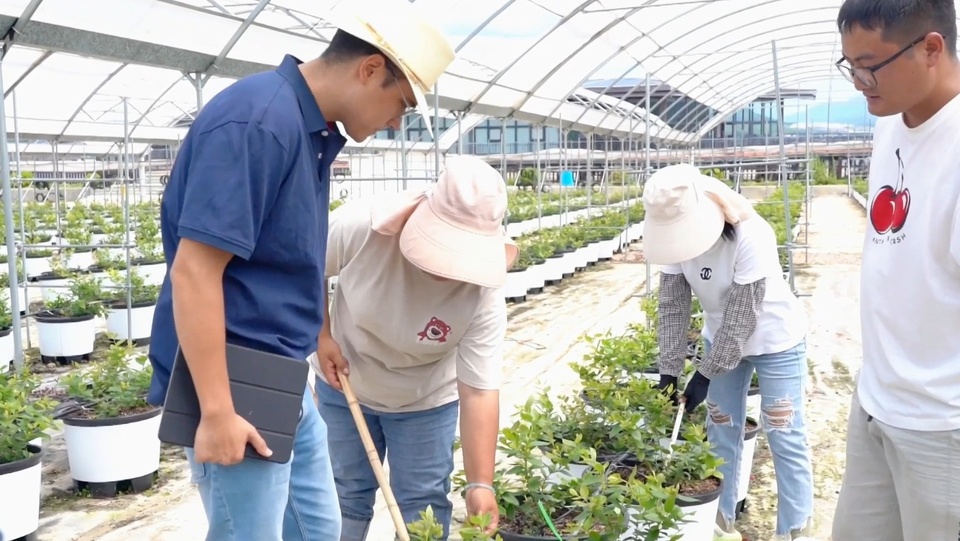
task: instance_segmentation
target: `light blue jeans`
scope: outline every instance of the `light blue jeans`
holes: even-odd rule
[[[707,427],[709,440],[714,450],[726,462],[719,468],[725,480],[719,506],[721,515],[732,525],[735,515],[738,479],[742,457],[747,395],[754,369],[758,375],[761,397],[760,424],[766,434],[773,458],[778,490],[778,509],[777,534],[782,535],[804,528],[813,513],[813,483],[812,466],[804,416],[804,392],[807,376],[806,346],[804,341],[793,348],[779,353],[745,357],[735,369],[711,380],[707,397],[708,417]],[[711,344],[705,340],[705,352],[709,351]]]
[[[185,449],[191,469],[192,479],[197,485],[206,513],[209,526],[206,541],[330,541],[340,537],[341,520],[327,443],[327,429],[316,408],[311,392],[305,387],[301,417],[290,462],[283,464],[249,458],[236,465],[228,466],[195,462],[193,449]]]
[[[404,521],[408,524],[420,519],[420,512],[431,506],[437,520],[443,527],[443,540],[447,540],[452,516],[452,504],[448,497],[454,465],[453,449],[459,412],[459,401],[423,411],[403,413],[383,413],[360,406],[381,461],[389,460],[389,482]],[[328,385],[321,379],[317,379],[315,387],[319,398],[319,410],[329,429],[329,445],[334,451],[332,458],[334,476],[341,509],[343,526],[340,541],[365,541],[374,512],[376,493],[379,487],[344,395]]]

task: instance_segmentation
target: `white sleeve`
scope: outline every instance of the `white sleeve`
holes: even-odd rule
[[[776,237],[769,225],[764,222],[764,227],[739,227],[737,233],[737,247],[733,280],[734,284],[747,285],[776,274],[776,270],[771,268],[771,262],[775,262],[779,270],[779,260]],[[753,220],[762,218],[755,216],[749,219]]]

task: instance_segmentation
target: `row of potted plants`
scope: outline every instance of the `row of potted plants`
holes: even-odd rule
[[[43,301],[40,309],[30,315],[37,325],[39,355],[43,361],[65,364],[89,359],[94,350],[99,327],[98,318],[104,318],[107,334],[115,340],[130,341],[138,345],[146,345],[151,337],[153,314],[161,286],[149,282],[135,270],[125,273],[112,269],[103,273],[108,280],[88,271],[58,271],[56,283],[52,280],[41,286]],[[8,275],[0,275],[0,368],[5,368],[12,362],[15,353],[9,295]],[[26,294],[21,292],[20,306],[26,308]],[[127,279],[130,285],[128,300]]]
[[[566,226],[545,228],[530,232],[515,239],[520,251],[517,262],[508,274],[504,290],[505,298],[517,301],[524,301],[528,293],[540,292],[548,285],[555,285],[599,261],[609,260],[626,246],[642,237],[644,212],[642,204],[635,203],[628,207],[595,210],[595,215],[582,218]]]
[[[806,185],[802,183],[790,183],[788,187],[788,191],[791,231],[787,232],[782,188],[778,188],[762,201],[755,205],[756,212],[765,219],[772,227],[777,237],[778,245],[784,246],[788,240],[793,241],[799,230],[799,221],[806,198]],[[788,257],[786,248],[779,248],[781,265],[786,273],[788,270]]]
[[[508,216],[506,227],[507,234],[513,239],[544,228],[552,228],[567,225],[605,210],[615,210],[624,211],[629,207],[639,202],[639,194],[632,194],[633,188],[628,191],[615,192],[616,197],[612,197],[608,200],[603,199],[603,194],[593,194],[589,197],[582,198],[583,203],[579,203],[573,199],[563,201],[561,192],[560,199],[552,203],[543,203],[531,198],[526,207],[530,211],[518,216]],[[584,204],[587,198],[594,200],[589,204]],[[537,208],[541,209],[538,217]]]
[[[60,220],[48,204],[35,204],[25,207],[24,211],[33,215],[32,221],[23,223],[25,231],[17,231],[27,247],[22,250],[25,277],[34,280],[44,277],[51,280],[50,274],[58,268],[99,272],[109,269],[124,269],[127,264],[127,245],[131,245],[129,255],[131,266],[139,268],[154,282],[162,281],[164,269],[159,228],[158,210],[155,204],[146,203],[131,206],[125,217],[122,207],[112,206],[74,204]],[[7,262],[5,257],[0,257],[0,264]]]
[[[42,308],[33,317],[37,323],[41,358],[66,363],[87,359],[94,350],[97,333],[96,318],[105,318],[107,333],[116,339],[142,345],[148,342],[151,336],[153,315],[161,286],[149,282],[135,270],[131,269],[127,274],[111,268],[105,273],[110,284],[104,285],[104,279],[88,271],[63,271],[59,274],[66,283],[66,288],[45,290]],[[128,301],[127,279],[130,284]]]
[[[857,178],[852,181],[852,189],[850,196],[865,209],[867,208],[867,203],[869,198],[868,189],[869,191],[868,184],[866,179]]]
[[[568,211],[584,209],[588,207],[600,207],[612,205],[639,198],[642,192],[638,186],[623,186],[625,187],[600,192],[578,188],[564,188],[556,192],[543,192],[539,193],[522,191],[510,192],[508,199],[508,223],[517,223],[560,214]]]
[[[0,494],[7,496],[0,508],[0,520],[5,538],[16,539],[36,534],[38,528],[41,499],[42,440],[62,423],[70,474],[78,489],[88,489],[94,497],[114,496],[120,488],[140,492],[152,486],[159,468],[161,443],[157,437],[160,409],[149,405],[145,400],[151,379],[151,367],[145,354],[137,354],[131,345],[113,345],[106,358],[62,377],[53,387],[42,387],[40,378],[26,369],[0,373]]]

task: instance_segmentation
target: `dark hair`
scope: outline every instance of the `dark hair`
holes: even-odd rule
[[[736,230],[734,226],[727,222],[724,222],[724,226],[721,234],[721,238],[727,241],[733,241],[736,237]]]
[[[328,46],[321,54],[320,58],[333,64],[349,62],[349,61],[373,55],[379,55],[384,58],[386,70],[397,79],[404,79],[403,72],[387,57],[377,48],[371,44],[357,37],[342,30],[337,29]],[[384,81],[384,86],[394,83],[388,76]]]
[[[905,44],[930,32],[938,32],[943,38],[950,56],[956,57],[957,49],[957,18],[954,0],[845,0],[838,13],[837,25],[840,32],[847,32],[855,25],[867,30],[882,30],[883,40]]]

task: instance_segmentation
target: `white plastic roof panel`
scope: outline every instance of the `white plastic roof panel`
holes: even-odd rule
[[[518,118],[557,126],[562,116],[564,128],[626,136],[643,134],[643,106],[613,98],[566,101],[573,93],[583,94],[581,87],[590,79],[642,78],[646,74],[672,88],[671,99],[684,94],[704,105],[687,111],[684,133],[652,119],[652,136],[689,143],[742,105],[773,90],[771,40],[778,41],[782,87],[837,78],[839,88],[849,86],[831,65],[840,55],[835,22],[838,0],[455,0],[418,0],[414,1],[446,34],[459,55],[438,83],[440,109],[480,115]],[[182,73],[205,73],[204,101],[240,77],[276,66],[288,52],[305,60],[320,54],[334,31],[325,18],[331,9],[339,0],[0,0],[0,25],[8,32],[16,22],[13,44],[2,63],[5,91],[15,84],[20,127],[45,128],[51,137],[116,137],[126,97],[134,137],[182,137],[183,129],[168,127],[196,110],[196,87]],[[12,96],[6,91],[7,125],[12,116]],[[99,121],[108,127],[92,127]]]
[[[43,0],[31,20],[41,22],[134,40],[216,55],[239,27],[241,22],[234,18],[182,7],[174,3],[156,0],[98,0],[94,1],[60,0]]]

